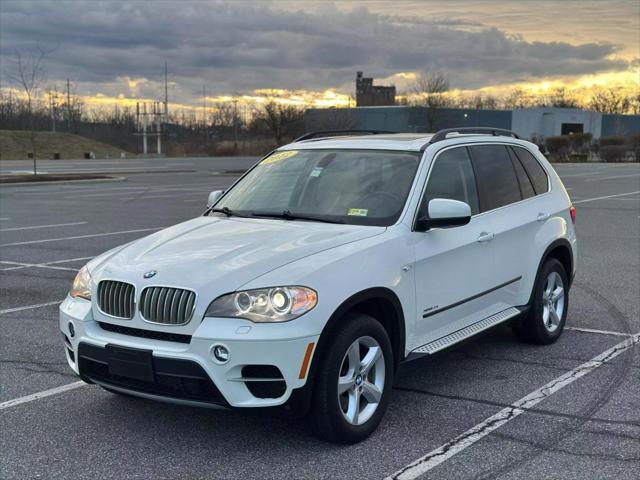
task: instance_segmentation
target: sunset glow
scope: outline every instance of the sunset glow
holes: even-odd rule
[[[42,104],[50,102],[45,92],[54,91],[61,97],[70,78],[72,94],[89,110],[135,108],[137,102],[156,102],[164,100],[164,61],[168,63],[168,91],[170,111],[175,114],[201,115],[231,101],[247,111],[271,101],[299,107],[355,107],[355,71],[362,70],[379,85],[395,85],[399,98],[412,102],[411,85],[422,70],[443,72],[450,80],[449,97],[459,101],[481,95],[495,97],[499,102],[518,91],[537,99],[560,89],[585,107],[596,90],[614,88],[632,98],[640,92],[640,6],[635,0],[612,0],[609,9],[594,1],[566,2],[537,1],[534,13],[527,2],[493,0],[443,3],[432,0],[385,2],[362,0],[338,3],[289,1],[220,3],[215,1],[184,3],[194,8],[172,9],[170,2],[158,2],[150,9],[139,3],[134,10],[125,2],[95,3],[92,9],[78,9],[68,2],[21,2],[5,0],[0,18],[0,55],[4,69],[0,92],[19,98],[24,94],[9,74],[15,69],[15,51],[21,49],[28,55],[36,44],[57,46],[46,60],[46,82],[40,87]],[[17,26],[26,14],[34,22],[28,34]],[[170,13],[172,20],[161,32],[154,26]]]

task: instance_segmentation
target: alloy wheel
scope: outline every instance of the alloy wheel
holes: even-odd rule
[[[548,332],[555,332],[559,327],[563,316],[565,304],[565,297],[563,280],[559,273],[553,271],[548,276],[545,282],[542,294],[543,318],[543,323]]]
[[[370,336],[363,336],[355,340],[350,346],[343,358],[338,379],[338,398],[340,409],[345,419],[352,425],[361,425],[367,422],[373,415],[377,409],[381,400],[385,382],[385,362],[382,350],[378,342]]]

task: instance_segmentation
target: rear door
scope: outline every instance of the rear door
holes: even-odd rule
[[[445,198],[463,201],[471,206],[472,218],[469,224],[452,228],[434,228],[426,232],[413,232],[412,236],[416,259],[415,263],[417,327],[417,345],[424,345],[463,328],[495,313],[495,306],[488,297],[480,294],[490,288],[493,283],[493,257],[491,241],[487,241],[491,235],[488,223],[480,214],[480,206],[473,169],[466,147],[455,147],[444,150],[435,157],[416,218],[426,216],[428,202],[435,198]]]
[[[536,273],[530,271],[528,259],[535,254],[535,239],[538,229],[547,217],[536,209],[536,191],[532,179],[511,146],[498,144],[473,145],[469,147],[475,171],[477,175],[482,215],[489,224],[493,235],[492,243],[495,256],[495,268],[493,274],[493,291],[490,295],[500,310],[525,304],[530,293],[523,290],[525,284],[532,284],[527,281],[529,276]]]

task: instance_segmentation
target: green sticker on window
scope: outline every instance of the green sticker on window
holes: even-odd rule
[[[323,168],[321,167],[316,167],[311,171],[310,176],[311,177],[319,177],[321,174],[323,170]]]
[[[350,208],[348,211],[348,216],[361,216],[366,217],[368,214],[368,209]]]

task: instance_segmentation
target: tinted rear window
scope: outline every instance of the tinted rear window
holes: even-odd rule
[[[478,145],[469,147],[471,154],[480,192],[481,206],[482,211],[486,211],[501,207],[521,200],[521,195],[515,171],[505,145]]]
[[[533,183],[537,195],[548,191],[548,178],[546,173],[536,158],[526,149],[519,147],[512,147],[523,164]]]
[[[532,183],[529,177],[522,164],[515,154],[512,154],[512,162],[519,182],[522,195],[523,199],[529,198],[535,196],[535,191]]]

